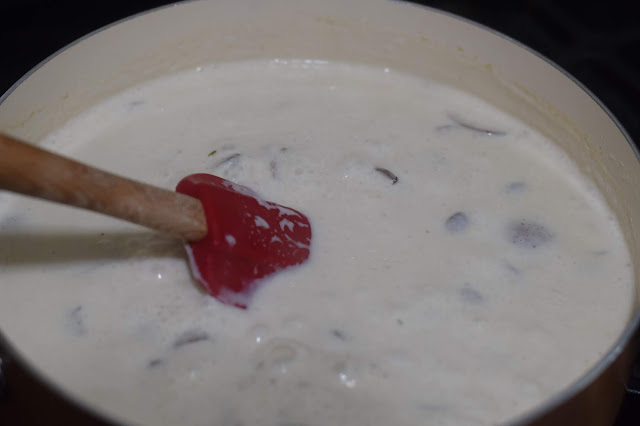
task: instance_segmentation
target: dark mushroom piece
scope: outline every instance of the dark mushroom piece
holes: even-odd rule
[[[458,126],[467,130],[480,134],[488,136],[505,136],[508,132],[497,130],[476,126],[458,118],[451,114],[449,114],[449,118]]]
[[[399,179],[398,178],[395,174],[388,170],[388,169],[380,167],[375,167],[375,170],[382,174],[391,180],[391,184],[393,185],[397,183]]]
[[[191,344],[199,342],[211,340],[210,339],[209,335],[205,332],[201,330],[188,330],[180,335],[174,342],[173,345],[174,348],[179,348]]]

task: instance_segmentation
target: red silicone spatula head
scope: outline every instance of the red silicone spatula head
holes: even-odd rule
[[[303,263],[310,255],[311,227],[307,218],[301,212],[263,200],[250,189],[215,176],[206,174],[193,174],[182,179],[178,185],[176,191],[199,199],[205,211],[208,233],[204,239],[197,242],[188,243],[187,248],[194,276],[207,292],[224,303],[246,308],[259,280],[279,270]]]

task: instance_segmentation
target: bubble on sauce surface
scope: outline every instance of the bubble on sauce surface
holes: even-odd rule
[[[553,233],[548,230],[545,226],[535,221],[524,219],[523,220],[512,222],[509,226],[508,232],[510,242],[517,246],[525,248],[536,248],[542,245],[549,243],[554,237]]]
[[[289,369],[290,365],[297,359],[298,355],[295,346],[286,344],[281,344],[272,348],[269,355],[271,365],[274,370],[281,373],[286,373]]]
[[[333,370],[337,375],[341,383],[346,387],[350,389],[355,388],[358,382],[357,375],[355,366],[351,362],[347,361],[339,361],[334,365]]]
[[[278,338],[274,338],[267,341],[265,345],[258,346],[255,352],[256,360],[255,365],[256,371],[263,371],[269,376],[273,378],[272,373],[277,376],[288,373],[295,365],[299,363],[300,359],[306,352],[306,348],[301,343],[294,339]]]
[[[246,332],[250,340],[256,343],[264,343],[268,336],[270,331],[268,326],[263,324],[257,324],[251,328]]]
[[[453,233],[457,233],[462,231],[466,229],[468,225],[469,221],[467,215],[462,212],[456,212],[449,217],[445,222],[445,228],[448,232]]]
[[[282,322],[282,326],[284,330],[295,332],[299,332],[307,328],[306,322],[301,318],[297,316],[292,316],[285,318]]]
[[[151,266],[150,271],[151,275],[155,278],[159,280],[161,280],[166,276],[165,267],[162,265],[164,264],[156,263]]]

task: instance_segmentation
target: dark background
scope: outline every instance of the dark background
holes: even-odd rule
[[[613,113],[627,130],[633,139],[640,142],[640,35],[640,0],[597,2],[583,2],[544,0],[481,1],[463,0],[414,1],[458,14],[491,27],[533,48],[566,69],[596,95]],[[0,0],[0,94],[4,93],[18,79],[45,58],[72,41],[111,22],[138,12],[174,2],[162,0]],[[629,390],[616,426],[640,425],[640,395]]]

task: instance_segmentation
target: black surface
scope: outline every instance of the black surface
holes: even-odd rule
[[[548,57],[571,73],[604,102],[636,141],[640,141],[640,63],[640,1],[576,2],[545,0],[511,1],[427,0],[416,1],[458,14],[489,26],[522,42]],[[108,1],[66,0],[0,0],[0,55],[0,93],[4,93],[14,82],[45,58],[70,42],[109,23],[138,12],[173,2],[160,0],[112,0]],[[640,394],[628,392],[616,425],[621,426],[640,425]]]

